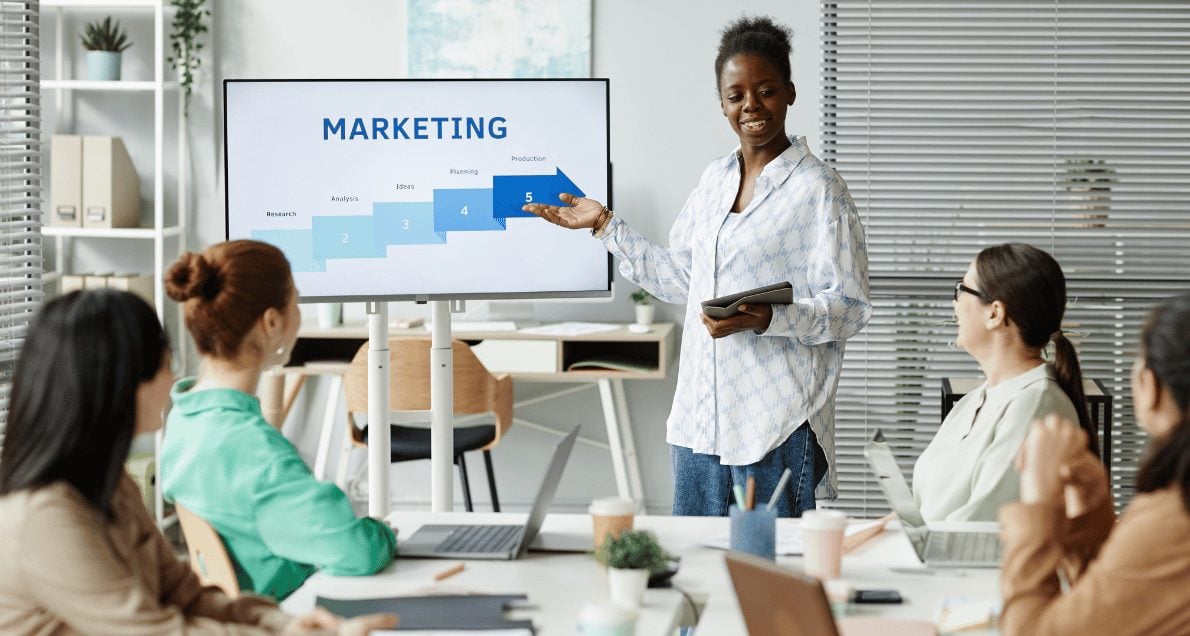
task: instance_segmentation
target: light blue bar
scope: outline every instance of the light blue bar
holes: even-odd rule
[[[325,260],[314,257],[313,238],[312,230],[307,229],[278,229],[274,230],[254,230],[251,234],[253,239],[271,244],[281,249],[290,263],[293,272],[322,272],[326,271]]]
[[[434,204],[430,202],[373,202],[373,215],[376,241],[379,246],[394,245],[446,244],[446,234],[435,231],[434,214]]]
[[[493,218],[492,189],[434,189],[434,228],[436,232],[459,231],[502,231],[506,229],[505,220]]]
[[[313,243],[313,256],[318,259],[384,258],[385,254],[383,244],[377,242],[372,216],[360,215],[351,216],[313,216],[312,221]]]

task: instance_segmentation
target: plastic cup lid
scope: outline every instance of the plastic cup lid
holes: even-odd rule
[[[633,500],[619,497],[606,497],[594,499],[588,509],[589,514],[605,516],[620,516],[633,515],[636,510],[636,505]]]
[[[801,525],[804,529],[825,530],[837,530],[844,529],[847,524],[847,518],[845,514],[839,511],[831,510],[811,510],[803,512],[801,519]]]

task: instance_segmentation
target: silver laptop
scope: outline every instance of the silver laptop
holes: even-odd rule
[[[932,567],[999,567],[1001,554],[998,531],[953,531],[928,528],[913,497],[910,487],[881,431],[877,430],[871,440],[865,445],[864,454],[879,483],[889,505],[897,515],[919,558],[925,565]],[[995,524],[968,524],[989,527]]]
[[[398,547],[398,555],[405,557],[508,560],[518,558],[523,554],[539,532],[580,429],[576,428],[561,438],[555,446],[550,462],[526,523],[522,525],[424,525]]]

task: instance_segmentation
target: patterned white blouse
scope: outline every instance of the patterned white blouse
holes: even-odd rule
[[[658,246],[628,226],[619,216],[614,216],[601,237],[609,251],[620,259],[619,272],[664,302],[687,303],[677,387],[667,426],[667,442],[701,453],[718,455],[725,466],[755,463],[784,441],[808,419],[830,464],[827,493],[834,494],[834,399],[844,352],[844,340],[856,334],[871,317],[865,236],[856,208],[841,176],[809,152],[804,137],[790,137],[792,146],[766,166],[758,178],[753,199],[740,214],[730,213],[739,188],[742,168],[738,150],[709,164],[671,229],[668,248]],[[760,335],[748,331],[713,340],[699,320],[702,300],[784,281],[793,283],[794,304],[773,306],[771,326]]]

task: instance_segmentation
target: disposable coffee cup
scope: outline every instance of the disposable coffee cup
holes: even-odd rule
[[[800,522],[804,543],[804,570],[806,574],[824,580],[836,579],[840,577],[844,534],[848,519],[844,513],[832,510],[810,510],[803,513]]]
[[[625,531],[632,529],[636,505],[633,500],[619,497],[606,497],[593,500],[587,511],[592,516],[594,546],[597,551],[608,535],[618,536]]]
[[[587,603],[583,607],[578,618],[577,633],[583,636],[634,636],[637,611],[608,602],[606,603]]]

